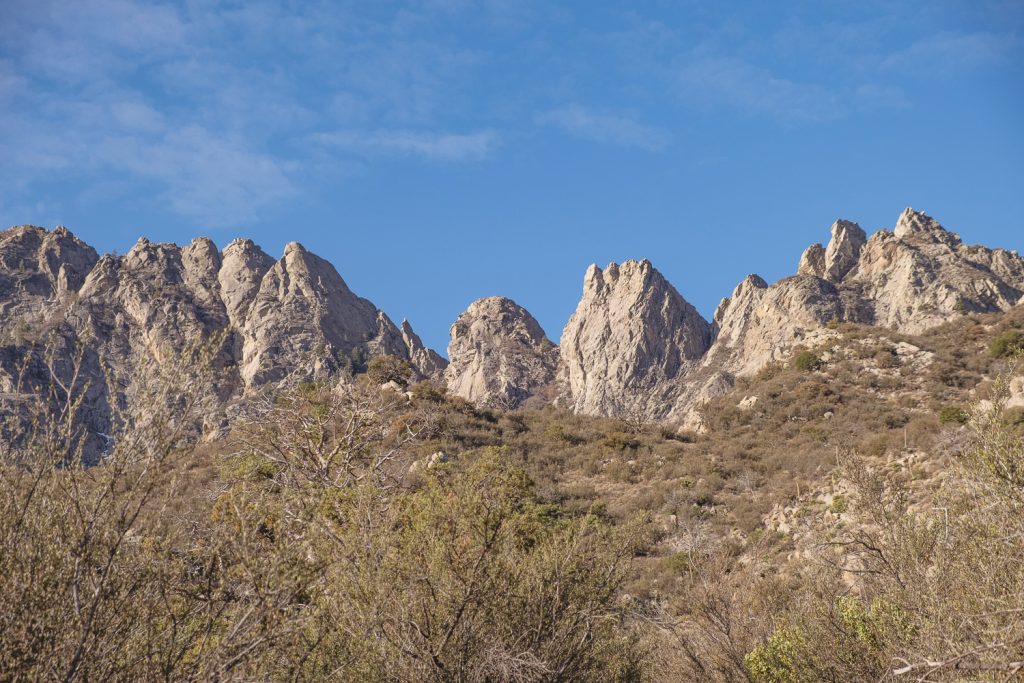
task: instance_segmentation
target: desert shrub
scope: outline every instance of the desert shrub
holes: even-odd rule
[[[1024,426],[1024,407],[1013,407],[1011,408],[1006,408],[1002,414],[1002,422],[1008,427],[1012,429],[1021,430]]]
[[[894,368],[900,366],[899,358],[894,348],[886,345],[879,349],[874,355],[874,359],[879,368]]]
[[[773,632],[766,642],[760,644],[744,657],[744,664],[753,680],[757,683],[808,683],[815,680],[804,661],[809,655],[811,648],[804,633],[798,627],[784,626]]]
[[[847,511],[848,507],[848,499],[843,495],[835,495],[832,499],[830,506],[830,511],[836,514],[841,514]]]
[[[956,424],[961,425],[966,424],[969,419],[969,414],[960,406],[954,405],[950,405],[942,408],[939,413],[939,421],[943,424]]]
[[[407,386],[412,373],[412,369],[406,360],[394,355],[381,355],[373,358],[367,365],[366,374],[371,381],[379,385],[390,382],[394,382],[402,387]]]
[[[553,422],[544,429],[543,434],[546,439],[559,443],[563,443],[573,445],[578,445],[585,443],[585,439],[567,430],[565,426],[559,422]]]
[[[755,377],[756,381],[762,382],[771,380],[781,374],[784,370],[784,365],[780,362],[774,361],[768,363],[758,371]]]
[[[791,363],[795,369],[803,371],[810,371],[818,369],[821,365],[821,361],[817,354],[811,351],[803,351],[795,355]]]
[[[899,680],[907,676],[914,680],[1012,680],[1019,674],[1024,634],[1024,597],[1018,589],[1024,579],[1024,462],[1024,440],[1004,426],[1005,379],[995,385],[991,406],[975,408],[970,423],[973,439],[926,506],[916,505],[906,484],[856,458],[844,464],[844,475],[853,487],[848,513],[859,521],[823,543],[826,568],[809,587],[814,599],[790,605],[782,618],[787,626],[768,635],[750,651],[745,661],[754,680],[835,680],[858,681]],[[856,561],[857,573],[844,577],[840,568],[851,566]]]
[[[428,380],[424,380],[413,385],[411,389],[413,400],[419,402],[438,404],[444,403],[447,396],[447,388],[443,385]]]
[[[878,434],[869,437],[859,445],[858,451],[868,457],[880,457],[884,455],[890,447],[890,440],[887,434]]]
[[[1010,357],[1024,350],[1024,334],[1020,330],[1012,329],[1007,329],[994,338],[990,344],[989,349],[990,355],[995,358],[1003,358]]]
[[[634,450],[640,447],[642,442],[633,434],[623,431],[610,431],[603,437],[602,444],[609,450],[615,452],[620,452],[627,449]]]
[[[421,465],[410,478],[410,465],[437,442],[423,442],[441,411],[467,429],[499,429],[488,415],[432,398],[419,408],[367,381],[333,387],[322,383],[302,384],[257,398],[248,406],[217,479],[198,491],[190,484],[192,452],[179,437],[193,404],[187,394],[169,410],[116,434],[113,451],[97,466],[86,468],[67,456],[75,434],[42,409],[35,431],[18,444],[0,442],[0,660],[1,677],[30,680],[551,680],[639,680],[648,652],[621,592],[633,560],[649,543],[648,525],[640,517],[613,526],[594,503],[576,513],[538,497],[535,485],[507,448],[465,452],[440,466]],[[189,387],[171,381],[171,390],[179,393]]]

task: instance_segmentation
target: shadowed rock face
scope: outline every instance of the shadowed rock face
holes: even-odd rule
[[[0,389],[13,392],[19,382],[16,372],[24,360],[38,355],[45,342],[67,355],[81,347],[83,387],[88,386],[81,413],[88,439],[87,456],[93,458],[104,448],[102,434],[111,434],[120,419],[139,419],[152,409],[140,389],[172,359],[200,346],[208,349],[219,372],[216,379],[202,385],[210,406],[202,431],[213,433],[225,425],[225,407],[234,399],[290,374],[313,378],[343,375],[376,354],[393,354],[408,359],[418,377],[439,376],[446,362],[423,345],[407,323],[401,331],[372,303],[353,294],[333,266],[294,243],[288,245],[282,258],[276,262],[249,240],[235,240],[220,253],[212,241],[201,237],[184,247],[141,240],[124,256],[99,256],[64,228],[52,231],[23,225],[0,233],[0,321],[6,334],[0,344]],[[35,361],[28,383],[38,388],[49,382],[47,369]],[[0,391],[0,410],[11,412],[10,400],[5,405]]]
[[[441,356],[433,350],[424,346],[420,338],[414,331],[411,325],[407,320],[403,320],[400,328],[403,340],[408,351],[410,364],[423,378],[443,382],[445,370],[449,363]]]
[[[505,297],[492,297],[474,301],[451,327],[451,341],[448,348],[450,361],[444,377],[451,392],[477,404],[496,407],[515,407],[551,385],[554,380],[558,358],[558,348],[547,339],[538,322],[522,307]]]

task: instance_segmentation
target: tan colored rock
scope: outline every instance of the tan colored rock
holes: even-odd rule
[[[355,295],[330,263],[309,252],[298,242],[287,244],[283,256],[265,275],[246,316],[246,322],[242,330],[243,342],[241,376],[249,387],[277,380],[298,369],[312,377],[326,377],[341,371],[359,353],[366,357],[389,354],[407,357],[407,351],[401,334],[391,321],[370,302]]]
[[[861,249],[866,240],[866,234],[857,224],[839,218],[831,227],[831,239],[826,249],[819,242],[807,248],[801,257],[797,272],[798,275],[812,275],[836,283],[840,282],[847,273],[857,265]]]
[[[713,328],[664,278],[647,260],[610,264],[604,271],[593,264],[586,272],[582,299],[563,332],[560,344],[560,401],[577,412],[589,414],[636,414],[652,419],[662,418],[668,413],[686,375],[697,363],[712,342]]]
[[[991,312],[1010,309],[1024,295],[1024,259],[1005,250],[963,245],[958,235],[946,231],[935,219],[909,208],[900,215],[895,231],[879,231],[866,241],[864,232],[854,223],[838,219],[832,226],[832,238],[827,249],[813,244],[803,255],[796,277],[785,278],[769,286],[758,276],[749,277],[716,310],[717,338],[697,369],[691,372],[670,415],[692,425],[696,421],[695,412],[703,402],[729,388],[737,376],[750,375],[771,362],[787,359],[798,345],[815,346],[826,323],[835,320],[879,325],[906,333],[917,333],[968,312]]]
[[[861,250],[867,238],[865,233],[856,223],[840,219],[835,222],[830,230],[832,236],[824,256],[824,267],[822,277],[834,283],[840,282],[857,265]]]
[[[42,227],[23,225],[0,232],[0,326],[4,329],[14,326],[16,317],[43,315],[46,308],[63,301],[80,289],[86,277],[98,260],[98,256],[94,249],[77,238],[66,227],[60,226],[51,232]]]
[[[808,247],[801,256],[797,271],[798,275],[813,275],[819,277],[825,277],[825,248],[819,243],[815,243]]]
[[[425,347],[420,338],[413,330],[412,326],[407,320],[403,320],[400,328],[403,341],[407,350],[410,363],[415,371],[420,377],[437,381],[443,381],[444,372],[448,364],[446,360],[433,350]]]
[[[375,355],[392,354],[409,360],[418,378],[444,378],[453,393],[482,404],[506,407],[553,396],[576,412],[668,420],[699,429],[701,405],[734,385],[736,377],[754,373],[772,361],[785,361],[798,346],[812,347],[829,338],[829,321],[852,321],[914,334],[968,312],[998,312],[1024,301],[1024,260],[1015,252],[966,244],[928,215],[907,208],[892,231],[880,230],[868,239],[857,224],[839,219],[832,225],[829,246],[813,245],[802,256],[797,275],[771,284],[750,275],[718,306],[712,326],[645,260],[588,269],[580,302],[555,348],[530,314],[510,300],[495,297],[474,303],[452,327],[451,365],[425,346],[406,321],[399,328],[372,303],[355,295],[331,265],[293,242],[276,263],[249,240],[235,240],[220,253],[209,239],[199,238],[184,248],[141,240],[126,255],[101,257],[66,230],[20,226],[0,233],[0,389],[4,395],[16,394],[18,371],[36,341],[53,331],[65,358],[84,347],[83,377],[89,379],[81,416],[96,450],[115,427],[113,405],[127,406],[126,419],[143,416],[152,408],[134,397],[163,362],[199,345],[209,347],[221,372],[208,388],[212,407],[207,421],[221,430],[227,422],[216,411],[247,393],[291,374],[306,377],[343,376]],[[929,360],[908,348],[905,361],[922,368]],[[29,379],[41,388],[50,380],[35,370]],[[119,380],[108,386],[108,370]]]
[[[831,320],[844,319],[844,310],[839,292],[830,282],[814,276],[800,275],[786,278],[770,286],[758,275],[751,275],[738,285],[718,321],[718,334],[702,364],[736,376],[753,373],[771,362],[788,358],[795,346],[803,344],[808,333],[822,327]]]
[[[450,329],[449,363],[444,375],[450,392],[480,405],[496,407],[516,407],[554,382],[559,350],[545,335],[539,324],[529,312],[510,299],[503,297],[491,297],[475,301],[457,319]]]
[[[220,430],[226,425],[222,410],[245,393],[290,374],[311,377],[342,375],[376,355],[393,354],[410,360],[418,377],[440,374],[445,360],[422,345],[410,327],[402,332],[370,302],[353,294],[332,266],[293,242],[277,264],[249,240],[235,240],[221,254],[210,239],[198,238],[186,246],[153,243],[143,237],[126,255],[101,257],[63,228],[52,231],[25,226],[0,233],[0,324],[31,314],[34,322],[14,345],[0,350],[0,387],[15,388],[16,371],[44,330],[56,331],[57,355],[71,359],[77,346],[85,347],[79,385],[87,388],[80,414],[87,433],[87,457],[95,460],[118,425],[114,404],[124,406],[123,417],[129,421],[144,418],[154,409],[145,392],[167,363],[194,349],[205,349],[219,370],[214,378],[201,380],[202,399],[211,404],[203,422]],[[41,368],[28,380],[41,387],[52,381]],[[186,367],[174,380],[184,387],[194,378]],[[72,371],[66,362],[59,371]],[[9,326],[21,330],[21,323]]]
[[[1024,293],[1024,259],[1007,251],[963,244],[957,234],[946,231],[937,221],[922,213],[908,209],[900,216],[895,231],[878,231],[865,244],[856,269],[849,274],[844,283],[856,288],[860,297],[872,307],[871,323],[908,333],[918,333],[967,312],[993,312],[1007,309],[1016,304]]]
[[[227,245],[222,252],[221,265],[218,275],[221,296],[233,326],[240,328],[245,325],[249,310],[259,290],[263,278],[274,264],[274,260],[250,240],[236,239]]]

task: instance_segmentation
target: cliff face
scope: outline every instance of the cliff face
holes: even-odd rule
[[[582,414],[631,415],[696,425],[700,404],[732,387],[736,377],[752,374],[771,362],[788,358],[796,347],[812,345],[825,335],[827,323],[844,321],[880,326],[915,334],[965,313],[1007,310],[1024,298],[1024,259],[1009,251],[966,245],[926,214],[908,209],[901,214],[893,231],[880,230],[869,238],[856,223],[839,219],[832,225],[830,243],[811,245],[800,258],[797,274],[770,285],[757,275],[748,276],[720,305],[709,325],[647,261],[612,264],[604,270],[592,265],[585,274],[582,299],[561,337],[558,371],[559,402]],[[486,353],[487,339],[479,343]]]
[[[183,247],[140,240],[125,256],[99,256],[64,228],[51,231],[25,226],[0,233],[0,317],[4,333],[0,346],[0,382],[4,412],[17,414],[17,387],[38,388],[66,382],[71,373],[70,358],[79,358],[83,403],[79,413],[86,435],[87,457],[94,458],[103,450],[104,439],[123,421],[142,419],[151,408],[147,385],[175,359],[199,349],[211,356],[217,376],[202,380],[202,395],[211,404],[202,431],[213,432],[226,425],[229,401],[289,375],[316,378],[345,375],[374,355],[391,354],[407,359],[418,377],[439,377],[446,362],[424,346],[406,322],[401,330],[369,301],[353,294],[333,266],[294,243],[288,245],[282,258],[276,262],[249,240],[234,240],[221,253],[211,241],[202,237]],[[55,367],[45,367],[44,348],[64,360]],[[184,384],[193,378],[185,367],[176,381]]]
[[[604,270],[592,265],[585,274],[582,299],[562,334],[560,346],[560,400],[577,412],[592,414],[635,413],[659,420],[667,412],[666,397],[707,351],[713,336],[712,326],[680,295],[647,260],[611,264]]]
[[[963,313],[1000,311],[1016,304],[1024,294],[1024,258],[1002,249],[991,249],[978,245],[964,245],[957,234],[947,231],[931,217],[908,208],[899,218],[894,231],[879,231],[865,244],[855,268],[842,281],[845,286],[862,288],[863,296],[873,307],[872,323],[910,333],[919,332]]]
[[[243,344],[241,363],[242,378],[250,388],[276,380],[300,367],[315,377],[331,376],[350,364],[357,350],[370,356],[389,354],[410,358],[410,352],[398,328],[369,301],[354,295],[332,265],[306,250],[299,243],[289,243],[281,259],[272,266],[263,277],[245,316],[246,322],[242,328]]]
[[[558,360],[558,349],[545,335],[538,322],[522,307],[505,297],[492,297],[474,301],[451,327],[451,341],[448,348],[450,362],[444,376],[450,392],[476,403],[496,407],[516,407],[551,385],[554,379]]]
[[[702,403],[732,386],[735,377],[752,374],[769,363],[789,356],[797,345],[811,346],[830,321],[876,325],[912,335],[966,313],[1004,311],[1017,304],[1024,296],[1024,259],[1006,250],[964,245],[958,235],[947,231],[931,217],[908,208],[900,215],[894,231],[880,230],[868,239],[857,223],[841,220],[834,222],[828,247],[812,244],[801,257],[797,275],[769,285],[754,275],[739,285],[731,298],[724,300],[715,316],[718,335],[671,412],[672,418],[691,425],[698,424],[697,410]]]
[[[969,245],[926,214],[906,209],[892,230],[880,230],[869,238],[857,224],[840,219],[832,225],[829,245],[813,244],[801,256],[796,275],[769,284],[755,274],[744,279],[707,322],[646,259],[587,269],[581,299],[555,347],[529,312],[509,299],[494,297],[474,302],[451,327],[450,364],[423,344],[407,321],[398,327],[369,301],[354,294],[331,264],[292,242],[277,262],[249,240],[233,241],[221,252],[205,237],[183,247],[140,240],[125,256],[102,256],[64,228],[16,227],[0,233],[0,413],[24,420],[25,393],[52,390],[54,402],[73,378],[73,358],[79,359],[80,375],[72,385],[82,400],[80,420],[93,456],[103,451],[104,440],[121,422],[145,418],[153,403],[145,388],[172,361],[200,348],[212,358],[218,375],[203,380],[203,397],[210,405],[202,432],[213,433],[229,424],[232,402],[284,377],[322,378],[350,376],[375,355],[392,354],[408,360],[416,378],[444,381],[452,392],[481,405],[504,408],[553,399],[579,413],[627,416],[696,425],[701,405],[745,376],[827,336],[827,323],[846,320],[914,334],[966,313],[1002,311],[1024,301],[1024,260],[1014,252]],[[184,368],[178,381],[189,381],[191,369]]]

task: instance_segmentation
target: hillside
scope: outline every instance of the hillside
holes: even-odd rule
[[[351,379],[374,357],[394,356],[407,361],[416,378],[442,381],[453,393],[482,406],[511,408],[552,402],[580,414],[623,417],[700,430],[702,405],[823,335],[827,325],[842,323],[876,326],[904,334],[918,334],[967,314],[1006,311],[1024,298],[1024,260],[1014,252],[967,244],[923,212],[906,209],[893,228],[868,236],[856,223],[840,220],[833,224],[828,248],[812,244],[799,260],[798,273],[770,285],[755,274],[744,279],[708,321],[646,260],[587,269],[581,300],[555,346],[527,310],[505,297],[475,301],[451,327],[450,364],[423,344],[407,321],[397,327],[381,309],[352,292],[332,265],[293,242],[276,262],[250,240],[236,239],[219,252],[211,240],[199,237],[186,247],[140,240],[125,256],[99,255],[67,230],[20,226],[0,233],[0,412],[18,416],[21,390],[76,386],[83,404],[75,415],[84,434],[83,455],[91,463],[103,454],[108,437],[124,425],[146,419],[152,405],[136,397],[149,372],[170,358],[203,348],[224,371],[206,391],[207,412],[192,429],[197,438],[216,438],[228,430],[239,406],[284,379]],[[47,353],[79,358],[77,386],[62,363],[45,367]]]
[[[0,481],[0,670],[25,679],[101,680],[694,681],[1020,681],[1024,664],[1024,315],[1016,254],[966,245],[922,214],[907,212],[895,230],[867,238],[853,223],[837,222],[829,248],[809,248],[796,275],[774,284],[748,277],[709,323],[647,261],[588,269],[580,305],[556,346],[527,311],[504,297],[480,300],[455,321],[448,368],[414,334],[350,291],[333,268],[295,244],[276,263],[248,242],[234,241],[221,253],[202,239],[185,248],[141,242],[125,257],[99,256],[64,230],[14,229],[2,234],[3,408]]]

